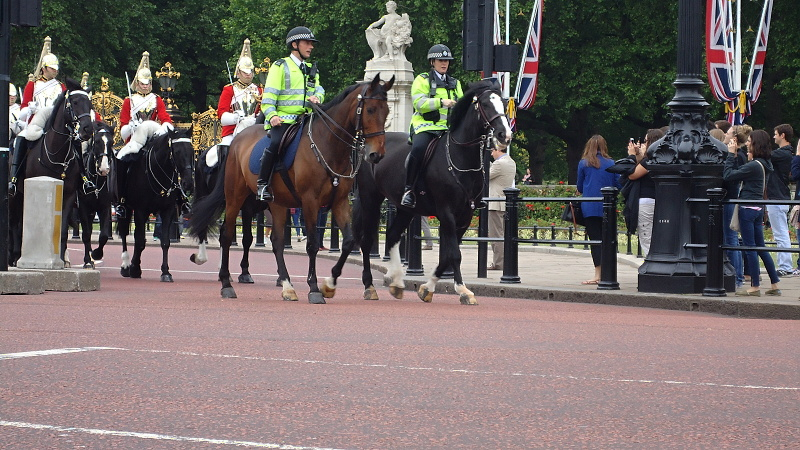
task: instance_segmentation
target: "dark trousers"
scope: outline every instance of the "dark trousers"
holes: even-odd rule
[[[585,218],[585,230],[590,240],[602,240],[602,217],[590,216]],[[601,249],[600,245],[594,246],[591,246],[591,254],[595,268],[601,266]]]

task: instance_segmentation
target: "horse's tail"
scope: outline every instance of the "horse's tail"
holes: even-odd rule
[[[218,220],[225,209],[225,165],[227,158],[223,158],[219,161],[217,173],[213,189],[209,194],[196,200],[192,207],[192,212],[189,222],[189,235],[199,239],[205,239],[208,235],[215,236],[218,232]]]

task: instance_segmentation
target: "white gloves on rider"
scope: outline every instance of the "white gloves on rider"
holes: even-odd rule
[[[36,101],[30,101],[28,104],[28,117],[33,116],[38,110],[38,106]]]
[[[232,112],[227,112],[223,113],[220,119],[221,125],[226,126],[237,125],[245,116],[239,111],[234,111]]]
[[[174,126],[170,123],[168,122],[164,122],[159,129],[155,134],[156,136],[160,136],[169,133],[169,132],[174,130]]]
[[[120,130],[120,134],[123,140],[127,140],[135,131],[140,124],[139,120],[132,120],[126,125],[122,126]]]

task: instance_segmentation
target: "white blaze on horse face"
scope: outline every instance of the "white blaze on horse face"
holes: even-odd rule
[[[492,93],[490,96],[490,103],[494,106],[496,113],[501,115],[500,119],[502,121],[506,138],[505,142],[499,142],[495,136],[496,144],[501,148],[506,148],[510,144],[512,137],[512,133],[505,111],[502,100],[499,95]]]

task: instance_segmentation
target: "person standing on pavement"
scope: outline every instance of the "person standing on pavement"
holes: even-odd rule
[[[489,197],[495,198],[499,197],[506,198],[503,190],[510,187],[514,187],[516,171],[516,164],[510,156],[506,153],[506,149],[501,150],[497,148],[492,148],[491,155],[494,159],[490,166],[489,175]],[[488,209],[488,236],[491,238],[502,238],[504,235],[504,225],[505,201],[489,202]],[[493,262],[488,266],[487,270],[502,270],[504,261],[504,242],[491,242],[493,254]]]
[[[578,166],[577,190],[583,197],[602,197],[601,188],[610,186],[619,187],[619,174],[611,173],[605,170],[615,164],[609,156],[607,142],[601,135],[594,135],[586,143],[583,154]],[[603,210],[602,202],[584,202],[581,207],[585,222],[585,229],[590,240],[602,240],[602,222]],[[594,245],[590,247],[595,270],[593,278],[582,282],[585,285],[594,285],[599,283],[601,274],[601,251],[600,246]]]
[[[793,149],[789,141],[793,138],[793,128],[788,123],[775,126],[773,140],[780,147],[772,151],[770,159],[774,169],[773,175],[769,177],[767,188],[768,200],[791,200],[789,186]],[[779,248],[791,248],[791,243],[788,222],[789,205],[765,205],[776,245]],[[792,254],[783,252],[777,252],[777,264],[778,274],[783,277],[800,275],[800,270],[794,269],[792,262]]]
[[[723,180],[743,183],[739,198],[745,200],[762,200],[766,198],[768,180],[774,170],[770,161],[771,151],[770,138],[765,130],[756,130],[751,133],[746,142],[748,153],[748,162],[740,167],[735,169],[736,160],[737,142],[733,141],[728,142],[728,155],[725,162],[723,172]],[[750,250],[744,252],[749,270],[751,285],[749,289],[744,288],[737,290],[735,294],[739,296],[761,296],[759,258],[760,258],[770,278],[771,288],[764,293],[769,296],[780,296],[781,292],[778,286],[780,279],[769,251],[760,251]],[[761,205],[741,204],[738,208],[741,235],[744,247],[764,247],[763,223],[764,209]]]

